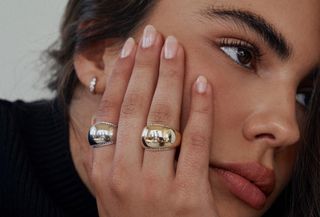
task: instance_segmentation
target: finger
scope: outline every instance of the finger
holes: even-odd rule
[[[212,135],[213,102],[212,95],[212,89],[206,78],[200,75],[193,86],[189,119],[185,130],[183,134],[181,150],[177,166],[177,178],[182,179],[192,185],[197,185],[208,178],[208,172],[209,160],[210,146]]]
[[[118,140],[115,153],[115,160],[116,164],[123,168],[134,168],[134,166],[141,168],[143,154],[143,150],[141,146],[141,135],[143,127],[146,125],[146,121],[154,91],[159,71],[159,62],[161,49],[163,42],[162,36],[155,30],[155,28],[149,25],[145,28],[143,36],[139,44],[137,51],[135,63],[132,74],[121,109],[118,131]]]
[[[121,52],[120,56],[116,62],[114,67],[107,79],[106,88],[101,100],[98,110],[96,114],[96,122],[108,122],[117,125],[119,120],[120,110],[121,106],[127,87],[130,78],[134,63],[136,48],[136,44],[133,38],[129,38],[125,43]],[[95,148],[94,151],[93,161],[95,165],[99,164],[104,168],[112,162],[114,154],[114,145],[110,145],[108,146],[104,146],[100,148]]]
[[[162,53],[159,77],[152,103],[148,117],[148,124],[160,124],[179,130],[180,122],[180,115],[181,109],[184,74],[184,52],[182,47],[180,46],[175,37],[169,36],[166,41]],[[156,176],[169,177],[174,175],[174,161],[175,149],[167,151],[159,152],[147,151],[144,153],[143,166],[144,171],[155,174]]]

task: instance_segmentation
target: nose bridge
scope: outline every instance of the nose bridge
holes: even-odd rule
[[[264,142],[275,147],[286,146],[292,145],[298,142],[300,138],[300,132],[298,123],[296,115],[296,103],[292,93],[288,89],[280,88],[276,88],[265,93],[264,97],[260,99],[259,105],[247,118],[244,124],[243,133],[246,138],[251,141]]]

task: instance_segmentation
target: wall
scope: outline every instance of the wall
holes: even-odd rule
[[[44,63],[40,62],[41,53],[58,37],[59,25],[62,14],[67,1],[59,0],[1,0],[0,3],[0,89],[0,98],[11,100],[21,99],[29,101],[41,98],[47,98],[52,97],[50,93],[45,87],[45,82],[47,78],[44,71]]]

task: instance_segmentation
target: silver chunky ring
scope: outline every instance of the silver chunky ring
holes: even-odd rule
[[[99,122],[91,126],[91,127],[88,133],[88,140],[91,147],[97,148],[109,145],[111,145],[115,144],[116,140],[117,126],[114,124],[106,122]]]

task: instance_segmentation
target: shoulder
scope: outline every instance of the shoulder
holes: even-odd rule
[[[27,102],[19,100],[12,102],[5,100],[0,100],[0,146],[6,145],[7,146],[11,144],[15,139],[16,143],[19,138],[23,140],[28,139],[25,137],[33,136],[32,133],[36,130],[43,130],[42,126],[47,124],[51,122],[62,121],[59,119],[64,119],[63,110],[56,99],[52,100],[40,100],[31,102]]]
[[[15,136],[12,132],[14,132],[16,127],[15,120],[14,122],[15,116],[13,110],[14,104],[11,102],[3,100],[0,100],[0,148],[0,155],[1,153],[3,154],[5,150],[5,144],[6,146],[10,143],[11,143]]]
[[[10,112],[12,109],[13,103],[5,100],[1,100],[0,98],[0,123],[1,123],[7,120],[8,115],[12,114]]]
[[[8,140],[10,136],[10,132],[15,128],[14,123],[15,116],[14,113],[14,104],[15,103],[4,100],[0,100],[0,130],[1,128],[0,135],[0,146],[7,143],[7,139]]]
[[[53,112],[57,110],[57,100],[40,100],[31,102],[27,102],[20,100],[19,100],[12,102],[5,100],[0,99],[0,124],[8,124],[8,123],[13,121],[17,123],[26,124],[26,120],[33,117],[46,116],[46,118],[48,114],[55,113]]]
[[[9,106],[9,108],[12,104],[13,103],[2,99],[0,99],[0,109],[4,108]]]
[[[44,100],[32,102],[25,102],[20,100],[12,102],[5,100],[0,100],[0,162],[5,161],[6,157],[8,161],[11,160],[16,163],[13,159],[19,155],[19,153],[24,155],[28,153],[30,148],[29,146],[33,141],[29,140],[37,136],[35,133],[44,129],[43,125],[44,126],[53,119],[57,119],[59,117],[54,111],[54,100]]]
[[[63,142],[68,142],[67,134],[68,126],[67,121],[64,115],[64,111],[56,99],[53,100],[42,100],[31,102],[18,101],[12,102],[4,100],[0,100],[0,163],[5,157],[1,155],[6,155],[10,161],[15,157],[10,154],[17,154],[17,156],[22,153],[29,158],[33,156],[34,150],[51,141],[47,138],[54,138],[59,139],[59,137],[63,138]]]
[[[47,100],[42,100],[31,102],[27,102],[20,100],[19,100],[12,102],[7,100],[1,99],[0,100],[0,117],[4,118],[6,116],[8,117],[15,114],[21,113],[36,112],[38,109],[38,111],[43,110],[44,107],[48,107],[48,105],[53,103],[53,101]],[[6,119],[0,119],[0,121],[4,121]]]
[[[20,100],[12,102],[5,100],[0,99],[0,129],[2,129],[0,135],[0,139],[9,136],[11,131],[12,132],[15,128],[16,132],[20,131],[16,128],[19,128],[24,125],[31,124],[28,120],[30,117],[39,115],[40,113],[49,112],[50,108],[50,104],[52,104],[52,101],[43,100],[39,101],[31,102],[25,102]]]
[[[0,212],[9,214],[5,216],[49,216],[38,214],[48,210],[52,210],[51,216],[55,216],[52,212],[57,212],[56,205],[46,193],[43,188],[38,177],[42,175],[37,172],[32,159],[34,148],[29,140],[35,138],[35,135],[29,132],[34,132],[34,127],[42,123],[39,119],[43,120],[50,115],[52,101],[45,100],[34,102],[30,102],[18,101],[12,102],[5,100],[0,100],[0,188]],[[41,209],[46,206],[48,209]]]
[[[15,146],[19,145],[24,142],[24,129],[27,129],[35,123],[32,120],[33,117],[38,117],[41,111],[48,110],[48,101],[42,101],[32,102],[28,103],[20,100],[12,102],[5,100],[0,99],[0,155],[10,152],[10,150],[15,148]]]

